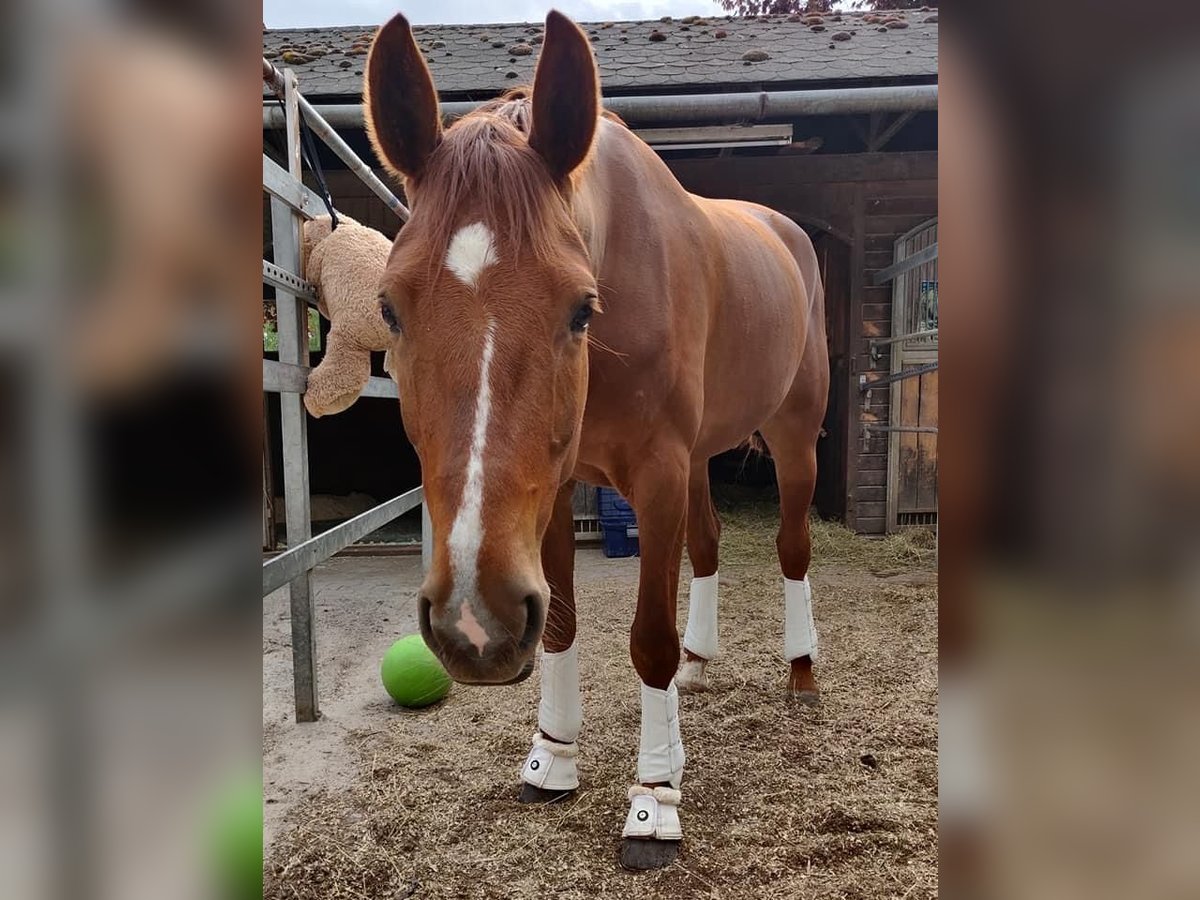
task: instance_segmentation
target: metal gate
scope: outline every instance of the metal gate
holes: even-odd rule
[[[866,428],[888,432],[888,469],[886,503],[886,526],[888,531],[912,525],[937,525],[938,493],[937,450],[938,417],[938,266],[937,219],[933,218],[909,231],[895,242],[894,263],[874,276],[874,284],[893,282],[891,337],[870,341],[871,356],[879,360],[882,347],[891,345],[889,376],[864,384],[865,389],[890,386],[889,424]]]
[[[311,130],[403,221],[408,220],[408,210],[299,93],[294,71],[279,71],[263,58],[263,80],[283,100],[286,132],[287,169],[263,154],[263,190],[270,196],[273,263],[263,259],[263,282],[275,288],[280,360],[263,360],[263,391],[281,393],[282,451],[287,551],[263,563],[263,597],[286,584],[289,588],[296,721],[314,721],[319,715],[316,669],[316,629],[310,571],[343,548],[423,503],[423,489],[418,486],[314,537],[311,533],[311,518],[306,413],[302,401],[308,374],[307,307],[316,305],[316,289],[303,278],[300,237],[302,222],[325,212],[322,199],[301,182],[300,115]],[[361,396],[397,398],[396,385],[389,379],[373,377]],[[422,562],[427,568],[432,545],[429,517],[422,508]]]

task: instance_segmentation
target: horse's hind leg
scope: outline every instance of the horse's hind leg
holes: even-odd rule
[[[718,653],[717,605],[718,593],[718,555],[720,524],[710,493],[707,459],[692,460],[689,478],[686,545],[693,572],[689,595],[688,619],[683,642],[684,658],[676,677],[677,688],[682,691],[698,692],[707,690],[706,666]]]
[[[784,655],[790,666],[788,690],[791,697],[806,703],[815,703],[819,696],[812,666],[817,656],[817,636],[812,616],[811,593],[807,576],[811,558],[809,510],[816,482],[816,442],[823,414],[824,400],[822,396],[807,403],[802,398],[794,398],[761,430],[775,462],[781,502],[781,523],[777,538],[778,554],[783,575],[785,596]]]

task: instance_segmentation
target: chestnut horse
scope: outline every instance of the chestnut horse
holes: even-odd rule
[[[601,113],[598,74],[586,36],[562,14],[550,12],[532,92],[515,91],[443,129],[434,84],[407,21],[398,14],[376,34],[364,76],[368,133],[381,162],[404,180],[413,215],[397,238],[381,283],[381,312],[391,331],[390,370],[398,385],[404,426],[419,456],[435,541],[433,560],[418,601],[421,632],[456,681],[480,684],[509,684],[530,675],[538,640],[543,644],[538,732],[521,772],[523,800],[549,800],[575,789],[581,712],[575,638],[573,488],[575,480],[618,488],[636,510],[640,534],[640,580],[629,650],[642,686],[641,742],[621,856],[627,867],[657,867],[672,859],[682,835],[678,810],[685,757],[679,729],[677,687],[704,689],[706,662],[717,654],[718,521],[709,493],[707,460],[761,432],[775,460],[783,513],[777,542],[784,583],[784,648],[793,696],[816,698],[812,667],[816,649],[807,577],[810,555],[808,513],[816,476],[815,446],[824,413],[828,381],[822,290],[813,246],[798,225],[772,210],[750,203],[699,198],[685,191],[654,152],[613,116]],[[676,622],[676,598],[684,539],[694,571],[682,669]]]

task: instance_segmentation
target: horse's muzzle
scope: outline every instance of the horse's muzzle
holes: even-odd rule
[[[527,592],[521,600],[519,610],[503,620],[488,614],[486,630],[471,613],[474,628],[463,628],[462,623],[466,618],[461,610],[438,609],[428,596],[422,595],[418,602],[418,618],[423,638],[455,681],[466,684],[487,685],[516,684],[528,678],[533,669],[533,657],[544,627],[546,600],[535,592]],[[481,647],[479,640],[485,633],[487,640]]]

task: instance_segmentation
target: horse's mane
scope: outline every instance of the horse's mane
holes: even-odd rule
[[[530,251],[537,260],[549,257],[558,230],[570,217],[569,205],[527,140],[531,122],[531,89],[517,86],[476,109],[449,127],[419,182],[418,199],[422,217],[432,241],[448,242],[464,209],[482,217],[517,254]],[[434,248],[435,258],[441,259],[445,246]],[[604,111],[603,116],[621,122],[615,115]]]
[[[515,254],[528,253],[541,260],[550,256],[558,230],[569,213],[567,203],[527,139],[530,120],[529,90],[517,88],[469,113],[449,127],[420,179],[414,205],[419,209],[431,241],[448,242],[465,210],[483,220]],[[446,247],[434,247],[435,258],[440,259]]]

